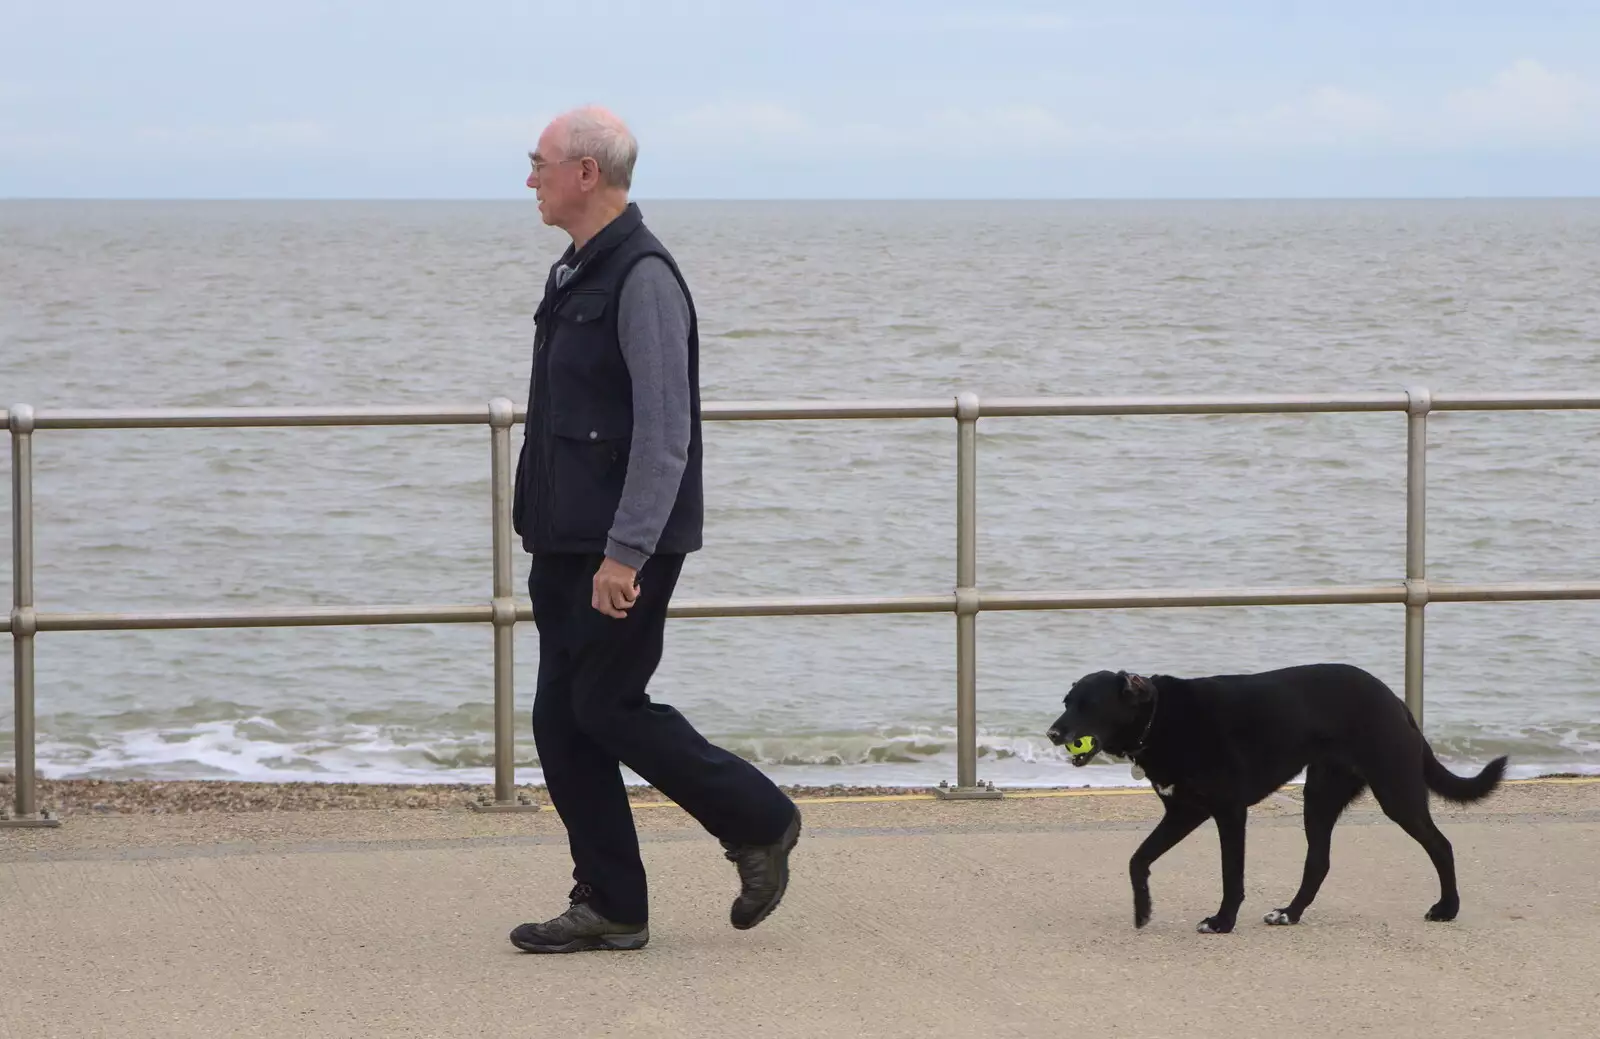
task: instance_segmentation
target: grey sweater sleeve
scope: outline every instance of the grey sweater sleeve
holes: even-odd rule
[[[689,305],[669,266],[660,257],[650,256],[634,265],[619,292],[618,329],[621,350],[631,378],[633,426],[628,466],[620,503],[609,534],[606,555],[637,570],[649,559],[672,511],[687,462],[691,418],[688,361]]]

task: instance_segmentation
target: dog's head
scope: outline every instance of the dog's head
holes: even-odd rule
[[[1100,671],[1086,675],[1073,684],[1063,700],[1064,710],[1046,733],[1054,745],[1070,745],[1087,737],[1093,741],[1089,750],[1073,755],[1073,765],[1084,766],[1102,750],[1118,755],[1137,748],[1148,713],[1147,707],[1155,696],[1155,687],[1149,678],[1120,671]]]

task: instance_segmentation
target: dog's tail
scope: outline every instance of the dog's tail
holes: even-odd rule
[[[1424,741],[1424,776],[1427,786],[1435,793],[1448,800],[1460,803],[1474,802],[1485,798],[1497,788],[1502,780],[1508,760],[1506,756],[1497,757],[1475,776],[1469,777],[1458,776],[1447,769],[1440,763],[1430,747]]]

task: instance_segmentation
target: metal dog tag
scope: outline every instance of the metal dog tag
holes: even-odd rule
[[[1142,767],[1135,762],[1131,767],[1131,771],[1132,777],[1136,780],[1143,780],[1146,776],[1146,774]]]

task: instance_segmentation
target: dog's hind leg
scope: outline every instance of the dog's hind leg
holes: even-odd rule
[[[1366,784],[1358,774],[1337,764],[1317,762],[1309,765],[1304,790],[1304,826],[1307,842],[1307,853],[1301,886],[1288,906],[1268,913],[1264,922],[1275,925],[1295,925],[1315,898],[1329,869],[1331,838],[1336,821],[1350,802],[1360,795]]]
[[[1417,779],[1382,779],[1372,785],[1373,793],[1386,815],[1422,845],[1437,871],[1441,890],[1439,901],[1426,912],[1425,920],[1442,922],[1454,920],[1459,910],[1459,897],[1451,843],[1434,823],[1429,812],[1428,791],[1422,782],[1419,769]]]

